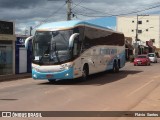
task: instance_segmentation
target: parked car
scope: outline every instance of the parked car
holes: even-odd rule
[[[145,55],[138,55],[134,60],[134,66],[139,65],[145,65],[149,66],[150,64],[150,60],[147,54],[143,54]]]
[[[155,53],[149,53],[148,56],[151,62],[157,63],[157,57]]]

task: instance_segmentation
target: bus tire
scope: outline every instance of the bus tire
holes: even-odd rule
[[[118,67],[121,68],[121,63],[119,58],[118,61]]]
[[[115,73],[119,72],[119,66],[116,61],[115,61],[113,65],[113,67],[112,71]]]
[[[51,83],[55,83],[56,79],[48,79],[48,82]]]
[[[82,75],[82,80],[85,81],[86,81],[89,73],[89,69],[87,64],[85,64],[83,68]]]

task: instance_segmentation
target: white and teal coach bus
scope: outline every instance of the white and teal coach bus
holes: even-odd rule
[[[86,80],[88,75],[108,70],[113,70],[113,72],[118,72],[120,68],[122,68],[125,64],[125,44],[124,35],[121,33],[119,33],[105,27],[96,25],[91,22],[74,20],[74,21],[57,22],[44,24],[37,28],[34,36],[27,38],[25,42],[25,46],[27,49],[30,38],[32,41],[32,77],[35,79],[45,79],[51,82],[56,80],[67,79],[72,79],[81,77],[81,79]]]

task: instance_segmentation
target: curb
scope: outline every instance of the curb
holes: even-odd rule
[[[31,78],[32,77],[31,73],[23,73],[21,74],[7,75],[0,75],[0,82],[2,82],[9,81],[22,79],[27,78]]]

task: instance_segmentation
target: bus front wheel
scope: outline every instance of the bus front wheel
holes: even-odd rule
[[[48,79],[49,83],[55,83],[56,79]]]
[[[87,80],[87,79],[89,72],[88,65],[86,65],[83,67],[82,76],[82,80],[85,80],[83,81]]]

